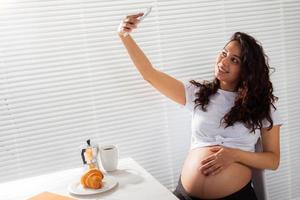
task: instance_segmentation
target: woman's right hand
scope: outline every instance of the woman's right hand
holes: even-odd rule
[[[139,24],[140,20],[138,18],[144,15],[144,13],[137,13],[139,14],[130,15],[126,16],[121,22],[118,28],[118,34],[124,36],[125,36],[133,31],[133,29],[136,29],[138,24]]]

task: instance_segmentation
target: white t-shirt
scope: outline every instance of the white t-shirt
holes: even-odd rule
[[[255,152],[255,145],[261,135],[260,129],[255,130],[255,134],[249,129],[245,127],[243,123],[239,122],[233,123],[235,125],[225,128],[224,122],[220,124],[220,120],[226,115],[234,105],[234,101],[236,94],[235,92],[226,91],[221,89],[218,89],[217,93],[211,96],[206,112],[202,111],[201,106],[198,106],[195,111],[194,108],[195,104],[194,101],[196,97],[195,93],[199,91],[199,88],[188,82],[185,83],[186,104],[182,107],[187,109],[192,112],[192,122],[191,127],[192,131],[191,144],[191,149],[208,146],[216,145],[220,145],[228,147],[237,148],[247,151]],[[273,121],[273,125],[283,125],[277,109],[275,110],[271,105],[271,116]],[[266,120],[263,120],[263,128],[268,127],[270,123]]]

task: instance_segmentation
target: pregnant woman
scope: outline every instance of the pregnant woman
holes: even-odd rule
[[[180,200],[199,200],[204,199],[253,200],[257,199],[251,184],[252,168],[277,170],[280,160],[280,145],[279,136],[281,121],[275,105],[278,98],[273,95],[273,89],[269,74],[269,66],[262,47],[253,37],[241,32],[234,33],[232,37],[218,55],[216,60],[214,77],[212,81],[197,82],[193,80],[184,83],[154,68],[148,59],[137,45],[129,33],[136,28],[143,13],[126,16],[119,26],[118,33],[134,64],[144,79],[165,96],[180,104],[192,113],[192,134],[191,147],[183,166],[177,187],[174,193]],[[255,152],[255,145],[261,136],[263,152]]]

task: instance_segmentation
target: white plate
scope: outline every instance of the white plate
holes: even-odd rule
[[[113,188],[117,185],[118,182],[115,179],[115,178],[109,176],[105,176],[103,180],[103,186],[99,189],[93,189],[85,188],[79,183],[81,182],[76,182],[69,185],[68,190],[70,193],[78,195],[88,195],[102,193],[107,191]]]

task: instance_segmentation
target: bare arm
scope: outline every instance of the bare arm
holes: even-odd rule
[[[140,21],[136,18],[142,15],[135,15],[127,16],[123,23],[123,29],[119,32],[119,36],[123,43],[129,55],[135,66],[145,80],[148,82],[161,93],[172,100],[180,104],[185,105],[185,92],[183,83],[167,74],[160,71],[154,68],[149,60],[133,39],[130,34],[125,37],[123,34],[125,32],[130,32],[136,27],[139,22]]]
[[[242,163],[251,167],[253,167],[261,169],[268,169],[275,170],[279,167],[280,159],[280,143],[279,139],[280,127],[279,125],[276,125],[269,131],[265,128],[262,129],[262,138],[263,152],[249,152],[241,150],[237,150],[235,155],[236,159],[236,161]]]

